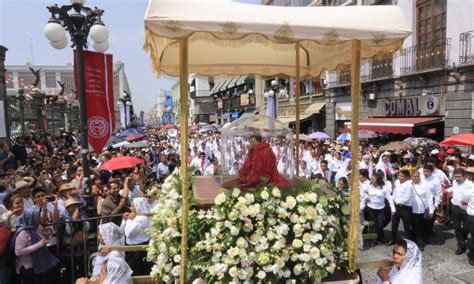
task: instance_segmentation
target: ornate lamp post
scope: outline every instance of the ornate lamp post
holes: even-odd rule
[[[57,49],[62,49],[66,47],[68,43],[65,30],[69,32],[72,43],[72,47],[76,47],[76,58],[78,82],[78,95],[80,107],[81,127],[81,138],[82,158],[84,171],[84,175],[87,179],[87,185],[85,191],[85,196],[89,199],[91,194],[90,183],[90,165],[88,155],[89,151],[86,109],[85,83],[84,76],[84,65],[83,50],[88,47],[87,40],[89,33],[94,42],[93,46],[96,51],[103,52],[107,50],[109,45],[108,40],[108,31],[101,19],[104,11],[97,8],[92,9],[84,6],[86,0],[70,0],[71,5],[64,5],[60,7],[56,5],[46,7],[52,15],[45,27],[43,31],[53,47]]]
[[[129,113],[128,109],[130,108],[132,104],[130,96],[130,94],[124,90],[122,94],[118,100],[117,105],[118,105],[120,110],[122,111],[123,108],[124,118],[124,128],[127,128],[129,124],[130,116],[129,118]]]

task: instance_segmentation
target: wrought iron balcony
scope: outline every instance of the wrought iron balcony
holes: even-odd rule
[[[472,31],[465,32],[460,34],[459,53],[459,62],[462,64],[470,64],[474,62],[474,50],[472,47],[474,35],[474,30],[470,30]]]
[[[401,55],[401,74],[409,74],[427,70],[444,68],[449,65],[449,56],[451,39],[445,38],[409,47],[402,50]]]
[[[366,59],[362,60],[361,65],[361,81],[368,81],[376,79],[389,77],[393,76],[393,57],[392,54],[381,57]]]

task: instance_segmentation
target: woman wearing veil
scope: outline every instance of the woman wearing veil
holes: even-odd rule
[[[401,239],[394,244],[393,251],[393,267],[383,267],[378,270],[375,284],[404,284],[408,283],[413,284],[423,284],[422,261],[422,257],[421,252],[415,243],[406,239]]]
[[[122,221],[121,228],[124,231],[127,245],[148,245],[150,238],[150,236],[145,233],[145,230],[150,227],[151,223],[150,217],[137,215],[143,213],[150,213],[151,209],[147,199],[143,197],[134,198],[130,208],[131,213],[125,213]],[[143,260],[147,255],[146,251],[134,251],[132,252],[127,252],[126,259],[134,273],[134,275],[146,275],[150,273],[152,264],[148,262],[144,262]]]
[[[344,161],[337,172],[334,179],[335,183],[336,187],[337,186],[340,179],[344,177],[344,178],[348,179],[348,177],[351,172],[351,159],[347,158],[349,159],[344,160]]]
[[[394,170],[390,162],[390,154],[389,152],[385,152],[383,153],[382,153],[376,166],[376,172],[381,171],[384,173],[386,181],[387,180],[392,181],[392,175],[394,174]]]
[[[373,164],[370,155],[367,154],[362,156],[362,160],[359,163],[359,169],[367,169],[369,174],[369,179],[370,179],[373,173]]]
[[[125,260],[121,257],[111,256],[108,260],[101,265],[101,269],[99,275],[89,278],[80,278],[76,280],[76,284],[132,284],[132,274],[133,272]]]
[[[94,259],[93,264],[93,269],[92,276],[94,277],[99,276],[101,270],[102,264],[106,262],[111,257],[118,257],[123,258],[125,257],[124,252],[110,251],[110,246],[125,246],[125,237],[123,231],[114,222],[110,222],[99,225],[98,230],[99,228],[98,240],[100,244],[99,255]]]
[[[16,267],[16,271],[20,276],[24,284],[25,283],[50,283],[56,276],[53,274],[58,272],[56,268],[59,261],[54,255],[50,253],[46,246],[50,242],[38,234],[38,229],[40,218],[40,208],[30,208],[25,210],[18,221],[15,234],[12,239],[11,245],[14,246],[14,250],[17,257]]]

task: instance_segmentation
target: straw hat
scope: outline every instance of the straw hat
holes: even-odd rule
[[[23,180],[21,180],[15,183],[15,191],[16,191],[23,188],[29,187],[31,184]]]
[[[23,177],[23,178],[22,180],[28,183],[29,183],[30,187],[35,181],[36,180],[32,177]]]
[[[65,208],[66,208],[73,205],[81,205],[81,203],[75,199],[73,198],[69,198],[65,203]]]
[[[59,192],[61,192],[65,190],[69,190],[74,188],[68,183],[64,183],[66,184],[62,184],[59,189]]]

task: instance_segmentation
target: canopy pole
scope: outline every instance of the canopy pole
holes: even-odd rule
[[[188,96],[188,38],[181,38],[179,44],[179,59],[180,81],[180,131],[181,159],[181,165],[180,165],[182,185],[181,192],[182,190],[182,212],[181,235],[181,248],[180,271],[180,284],[185,284],[187,279],[187,238],[188,233],[187,229],[188,225],[188,210],[189,188],[188,152],[188,119],[189,115]]]
[[[358,139],[359,119],[359,108],[361,84],[360,79],[361,49],[361,44],[360,40],[352,40],[351,85],[351,99],[352,103],[351,122],[351,148],[350,146],[352,160],[351,165],[351,208],[350,223],[348,241],[349,267],[351,271],[355,271],[359,248],[359,232],[360,226],[359,205],[360,201],[359,190],[359,143]]]
[[[295,160],[296,176],[299,176],[299,166],[300,160],[299,151],[300,121],[300,67],[300,47],[299,43],[296,43],[295,48],[295,60],[296,60],[295,64],[296,68],[295,73],[295,79],[296,89],[295,93],[296,115],[295,126],[296,138],[296,156]]]

